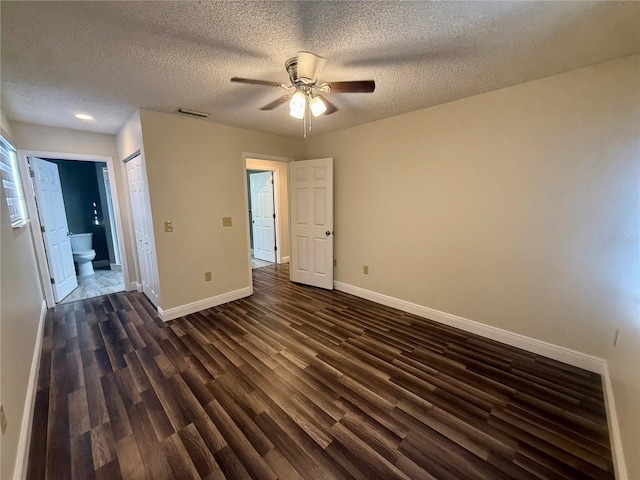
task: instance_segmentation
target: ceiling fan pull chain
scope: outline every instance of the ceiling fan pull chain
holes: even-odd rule
[[[307,137],[308,132],[307,125],[308,118],[306,104],[303,116],[303,136],[305,140]]]
[[[311,101],[311,99],[310,88],[307,92],[306,113],[306,115],[308,119],[308,131],[311,132],[312,128],[312,118],[310,105]]]

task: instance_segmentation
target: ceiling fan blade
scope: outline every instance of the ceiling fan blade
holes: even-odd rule
[[[375,84],[374,80],[362,80],[360,81],[351,81],[331,82],[327,82],[331,88],[331,93],[370,93],[374,92],[375,88]]]
[[[261,80],[251,79],[236,77],[232,77],[231,80],[233,82],[250,84],[268,86],[278,87],[282,84],[281,83],[269,81]]]
[[[334,104],[327,100],[325,96],[318,94],[315,95],[320,98],[321,98],[325,105],[326,105],[327,109],[324,114],[325,115],[329,115],[338,111],[338,109]]]
[[[285,95],[264,106],[259,109],[263,111],[271,110],[277,107],[291,99],[292,95]]]
[[[297,58],[297,74],[298,78],[305,78],[310,79],[311,83],[315,83],[323,68],[326,62],[326,59],[309,52],[299,52]]]

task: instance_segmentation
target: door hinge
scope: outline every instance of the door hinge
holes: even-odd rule
[[[274,220],[276,218],[276,214],[274,212],[273,216]]]
[[[50,278],[51,284],[55,284],[55,279],[54,278]]]
[[[278,250],[277,246],[274,246],[274,251],[277,251]]]
[[[44,226],[41,226],[41,233],[45,233],[46,231]]]
[[[30,168],[29,171],[30,177],[35,177],[35,172],[34,170]]]

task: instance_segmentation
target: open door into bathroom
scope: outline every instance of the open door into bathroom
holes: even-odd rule
[[[55,302],[59,302],[78,286],[69,236],[69,233],[58,168],[57,164],[33,157],[30,160],[33,183],[41,228],[53,290]]]

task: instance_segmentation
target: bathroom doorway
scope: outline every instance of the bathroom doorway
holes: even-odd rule
[[[126,266],[123,265],[124,256],[113,164],[112,157],[21,151],[19,155],[21,172],[39,266],[48,307],[61,303],[67,303],[102,295],[124,291],[128,282]],[[39,191],[39,180],[44,170],[50,178],[56,175],[62,195],[62,201],[53,202],[49,200],[50,191]],[[65,229],[69,241],[61,240],[53,245],[47,236],[47,228],[51,230],[52,218],[57,230]],[[69,271],[74,277],[70,283],[72,288],[58,288],[59,276],[65,281]],[[44,224],[48,215],[49,225],[46,229]],[[54,204],[57,211],[51,212]]]

